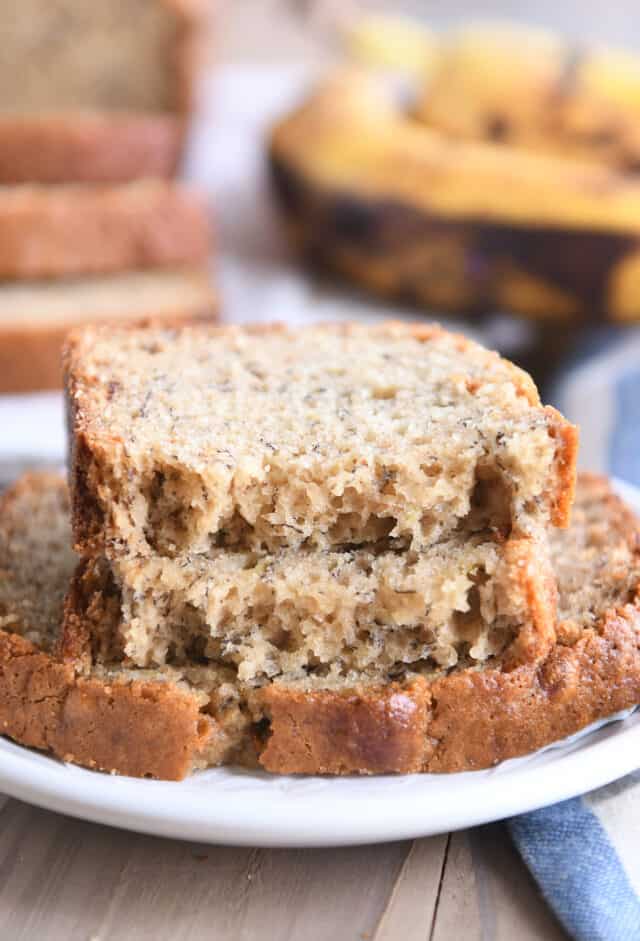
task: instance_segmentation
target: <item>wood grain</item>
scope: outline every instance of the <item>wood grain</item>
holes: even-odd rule
[[[497,824],[452,834],[432,936],[433,941],[450,941],[454,938],[463,938],[467,941],[567,941],[567,937],[548,909],[536,886],[512,845],[503,826]]]
[[[417,841],[412,844],[400,870],[374,937],[374,941],[396,941],[400,938],[404,941],[424,941],[433,922],[445,863],[448,841],[447,834]]]
[[[207,939],[250,941],[264,938],[344,941],[372,935],[410,845],[403,843],[329,850],[263,850],[205,846],[138,835],[67,818],[10,800],[0,814],[0,937],[20,941],[45,938],[49,941],[118,941],[130,937],[140,941],[203,941]]]
[[[562,941],[564,934],[550,915],[502,827],[496,826],[405,843],[326,850],[267,850],[219,847],[154,838],[78,821],[7,799],[0,811],[0,937],[20,941],[119,941],[130,938],[140,941],[206,941],[257,941],[264,938],[312,941],[480,941]]]

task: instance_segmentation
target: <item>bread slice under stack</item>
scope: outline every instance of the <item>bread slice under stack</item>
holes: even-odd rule
[[[197,663],[155,670],[133,669],[118,664],[77,667],[59,660],[58,647],[65,595],[77,561],[70,548],[69,500],[63,479],[50,475],[26,475],[0,499],[0,723],[3,733],[20,742],[82,765],[128,775],[178,779],[198,768],[223,763],[258,764],[274,772],[335,773],[346,768],[363,772],[419,770],[440,772],[478,769],[534,750],[640,701],[640,526],[635,516],[613,492],[605,478],[581,475],[570,529],[552,533],[551,544],[559,591],[557,643],[540,662],[507,669],[499,657],[476,667],[459,666],[416,677],[414,687],[401,688],[390,678],[385,686],[327,690],[290,689],[273,682],[261,692],[241,686],[231,668]]]

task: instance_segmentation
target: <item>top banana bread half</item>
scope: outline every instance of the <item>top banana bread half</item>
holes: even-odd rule
[[[435,326],[419,327],[389,323],[377,327],[349,324],[300,329],[187,326],[176,329],[87,329],[71,335],[65,359],[72,448],[71,467],[74,535],[78,549],[86,554],[98,551],[112,558],[130,554],[174,556],[187,552],[207,553],[221,547],[265,551],[301,546],[321,548],[358,546],[419,551],[454,533],[488,533],[497,539],[534,534],[547,524],[566,525],[573,496],[577,432],[554,409],[542,407],[530,376],[469,340]]]

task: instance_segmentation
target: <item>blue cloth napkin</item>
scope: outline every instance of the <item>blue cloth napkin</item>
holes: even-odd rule
[[[511,819],[507,823],[513,840],[546,899],[574,941],[640,941],[640,771],[587,795]],[[611,474],[640,487],[640,330],[595,332],[585,341],[562,376],[545,397],[581,427],[580,468]]]

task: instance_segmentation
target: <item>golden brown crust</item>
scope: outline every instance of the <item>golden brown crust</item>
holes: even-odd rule
[[[574,733],[596,721],[640,702],[640,602],[637,598],[635,604],[607,613],[598,629],[589,631],[572,646],[556,646],[539,668],[521,667],[508,673],[497,670],[456,672],[432,685],[433,715],[427,734],[435,744],[434,752],[427,758],[424,770],[432,772],[449,772],[489,767],[501,761],[529,753]]]
[[[116,645],[116,639],[111,640],[109,652],[100,650],[100,642],[105,632],[114,633],[120,616],[120,598],[104,561],[99,557],[86,557],[80,561],[71,578],[65,598],[56,651],[61,660],[72,663],[79,669],[88,672],[95,661],[105,662]]]
[[[594,722],[640,702],[640,598],[636,603],[606,614],[599,629],[588,631],[574,646],[555,646],[541,666],[525,665],[509,671],[498,669],[456,671],[432,683],[415,684],[403,690],[403,713],[410,723],[400,727],[403,752],[397,753],[385,744],[398,730],[386,708],[390,687],[370,687],[364,702],[351,692],[331,691],[311,693],[268,687],[264,694],[270,721],[270,735],[259,757],[261,765],[273,773],[299,774],[378,773],[421,771],[436,773],[477,770],[529,753],[572,734]]]
[[[0,194],[0,279],[27,280],[86,274],[105,274],[111,272],[206,263],[210,249],[210,232],[205,202],[200,194],[181,185],[161,182],[145,182],[115,187],[84,186],[52,187],[14,187]]]
[[[0,116],[0,184],[25,183],[119,183],[146,177],[174,177],[183,151],[186,128],[184,119],[174,114],[153,114],[62,113],[28,117]]]
[[[545,410],[553,419],[551,430],[553,437],[559,442],[557,452],[557,484],[552,502],[552,509],[551,520],[554,526],[565,528],[570,524],[571,510],[574,501],[577,475],[576,469],[579,443],[579,430],[577,426],[570,424],[553,406],[546,406]]]
[[[134,776],[179,780],[189,773],[197,756],[214,734],[214,721],[201,713],[195,700],[169,683],[149,682],[115,683],[78,676],[71,665],[58,662],[19,636],[0,632],[0,730],[21,744],[48,751],[63,760],[105,771]]]
[[[328,774],[372,774],[389,772],[408,773],[420,771],[423,765],[430,697],[428,685],[421,677],[405,688],[394,682],[384,687],[361,687],[336,694],[328,690],[307,691],[282,687],[276,684],[265,687],[261,701],[270,720],[271,733],[259,755],[260,763],[266,770],[279,773]]]
[[[526,601],[527,620],[504,653],[504,669],[510,669],[519,664],[536,664],[546,656],[556,639],[556,629],[557,587],[547,547],[532,539],[513,539],[505,544],[505,562],[518,586],[518,592]]]

